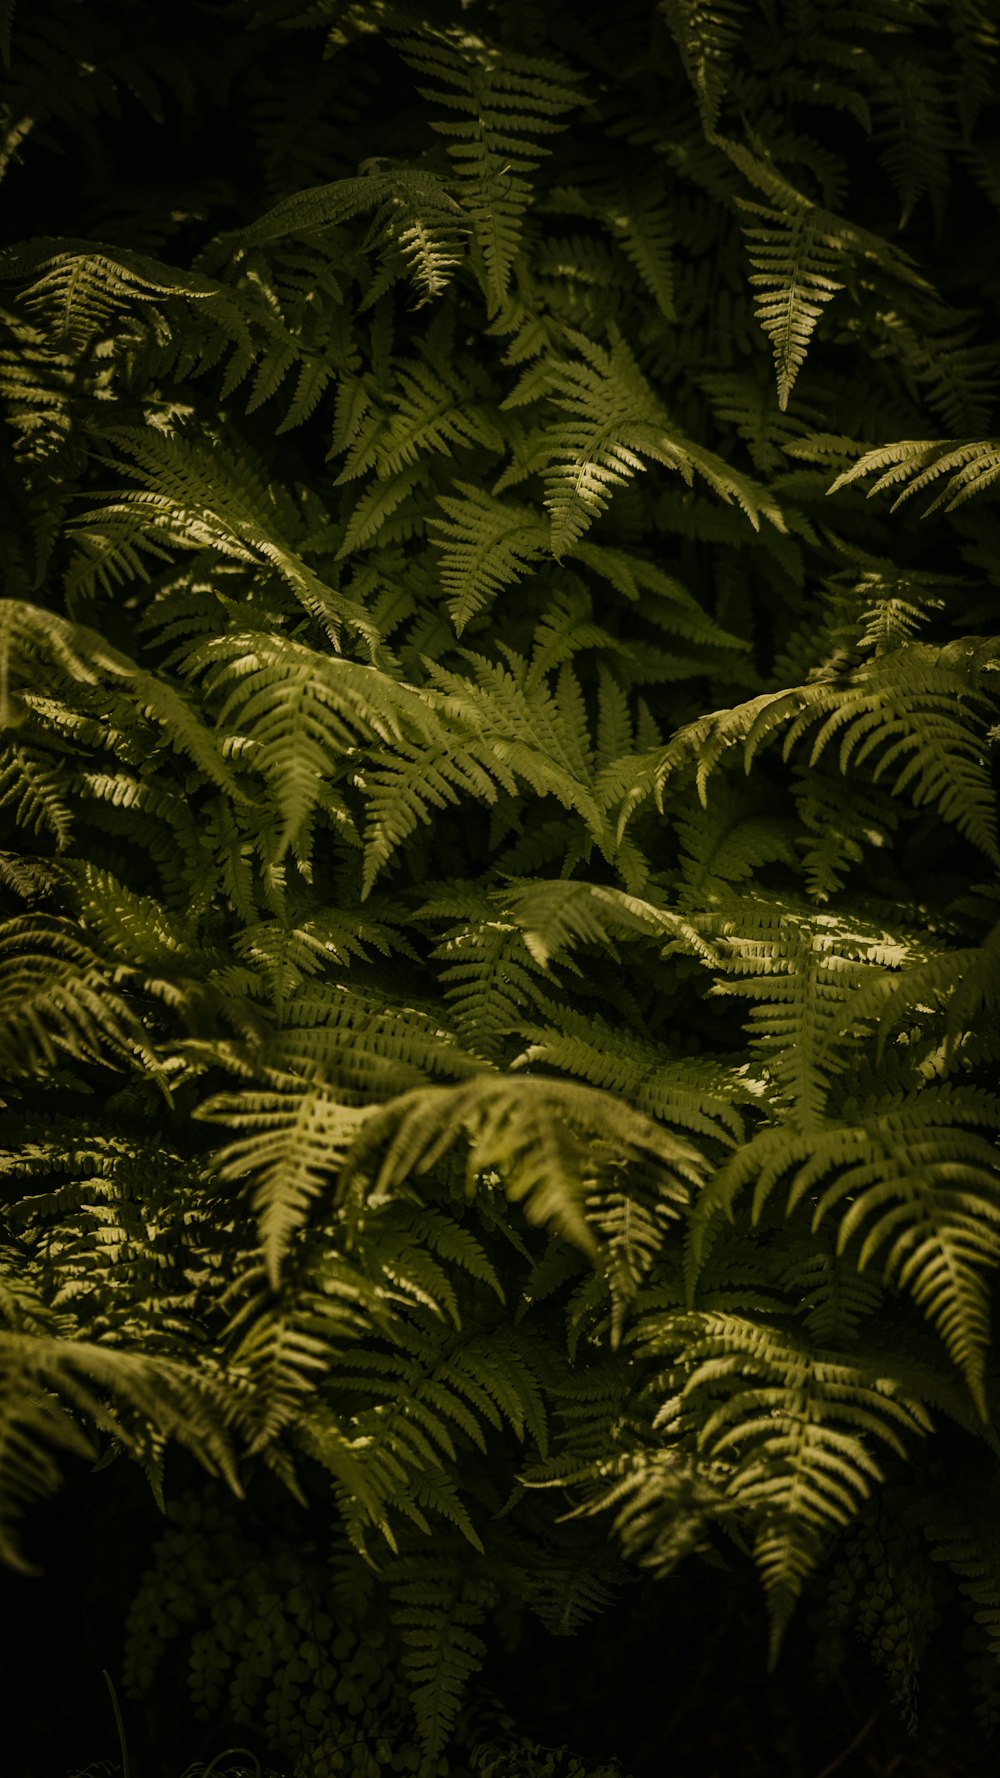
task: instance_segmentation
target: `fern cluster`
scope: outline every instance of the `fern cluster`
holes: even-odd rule
[[[812,0],[628,0],[607,14],[529,0],[354,0],[190,0],[179,30],[121,0],[84,19],[70,0],[7,12],[3,161],[17,229],[0,254],[4,595],[0,608],[0,1058],[6,1083],[0,1240],[0,1554],[29,1563],[19,1523],[74,1457],[136,1459],[172,1517],[133,1607],[126,1666],[136,1695],[186,1636],[194,1703],[252,1726],[301,1774],[443,1771],[475,1677],[513,1624],[572,1634],[644,1572],[663,1578],[688,1557],[759,1570],[774,1659],[801,1595],[826,1603],[816,1659],[835,1664],[853,1634],[912,1717],[922,1655],[949,1612],[964,1615],[984,1725],[996,1716],[1000,1567],[996,1544],[1000,873],[993,749],[1000,733],[996,405],[998,31],[988,0],[820,5]],[[242,1552],[239,1514],[278,1484],[316,1514],[316,1545]],[[509,1724],[475,1756],[484,1775],[562,1769]],[[173,1440],[249,1504],[224,1513],[210,1485],[174,1503],[166,1454]],[[136,142],[135,188],[108,173],[122,140]],[[153,180],[165,131],[183,151]]]

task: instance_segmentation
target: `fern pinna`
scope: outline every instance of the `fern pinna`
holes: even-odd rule
[[[135,1458],[170,1518],[131,1614],[126,1678],[138,1694],[185,1636],[196,1705],[253,1724],[298,1772],[443,1770],[486,1695],[469,1684],[516,1619],[565,1635],[687,1556],[759,1571],[774,1657],[802,1593],[825,1606],[817,1658],[835,1663],[854,1634],[912,1715],[922,1653],[950,1612],[965,1613],[970,1678],[986,1727],[997,1712],[996,1416],[998,848],[991,748],[997,737],[996,343],[997,28],[986,0],[831,9],[808,0],[626,1],[609,15],[507,0],[465,6],[242,0],[185,9],[186,56],[155,16],[48,0],[9,19],[5,157],[15,227],[1,256],[5,597],[0,606],[4,1145],[0,1551],[15,1566],[31,1561],[21,1517],[59,1484],[62,1457]],[[291,1491],[322,1524],[321,1549],[240,1544],[268,1489]],[[172,1440],[239,1495],[170,1490]],[[482,1736],[478,1770],[503,1771],[522,1744],[510,1719]],[[184,150],[151,201],[145,162],[182,117]],[[109,184],[108,159],[134,131],[136,183]]]

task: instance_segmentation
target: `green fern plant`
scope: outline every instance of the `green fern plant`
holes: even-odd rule
[[[0,253],[0,520],[10,577],[0,609],[0,1056],[6,1101],[0,1218],[0,1556],[30,1562],[39,1504],[91,1464],[137,1463],[167,1517],[128,1618],[129,1696],[189,1695],[205,1722],[222,1713],[293,1777],[609,1772],[565,1752],[560,1721],[514,1720],[487,1690],[500,1656],[572,1634],[699,1559],[737,1588],[756,1572],[773,1663],[803,1598],[818,1608],[817,1666],[862,1645],[910,1721],[935,1636],[970,1640],[970,1682],[987,1716],[997,1695],[997,997],[995,347],[996,33],[988,6],[676,0],[599,17],[523,0],[414,8],[387,0],[241,0],[183,11],[176,44],[119,0],[98,21],[50,0],[0,19],[10,234]],[[137,187],[113,192],[108,168],[134,139]],[[662,1725],[642,1771],[676,1756]]]

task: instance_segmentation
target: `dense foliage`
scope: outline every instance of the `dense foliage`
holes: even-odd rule
[[[1000,657],[1000,440],[990,436],[1000,364],[1000,30],[991,0],[624,0],[603,12],[555,0],[233,0],[164,7],[40,0],[3,20],[6,218],[2,287],[2,1058],[6,1087],[0,1239],[0,1510],[6,1563],[44,1562],[44,1503],[61,1482],[112,1490],[140,1467],[167,1514],[120,1630],[124,1695],[230,1723],[296,1778],[389,1772],[582,1773],[570,1754],[532,1746],[517,1650],[570,1673],[552,1638],[615,1634],[695,1567],[778,1661],[789,1621],[814,1673],[836,1675],[860,1643],[909,1722],[927,1650],[953,1644],[982,1736],[1000,1716],[997,1349],[1000,897],[994,766]]]

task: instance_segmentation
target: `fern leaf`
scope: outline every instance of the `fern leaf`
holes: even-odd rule
[[[756,317],[772,344],[776,368],[779,409],[785,412],[794,383],[805,361],[809,343],[826,305],[844,285],[831,276],[837,257],[805,208],[788,213],[741,199],[741,207],[750,214],[762,218],[765,226],[757,224],[745,230],[753,272],[749,283],[758,292],[755,302]]]
[[[990,1276],[999,1250],[994,1199],[997,1173],[994,1143],[962,1125],[984,1122],[990,1113],[977,1094],[967,1104],[957,1090],[953,1096],[930,1089],[917,1101],[866,1119],[856,1156],[842,1158],[840,1170],[816,1203],[816,1221],[845,1200],[850,1204],[839,1220],[838,1249],[842,1252],[855,1235],[863,1235],[857,1261],[859,1269],[884,1250],[885,1277],[909,1291],[939,1332],[954,1362],[961,1370],[984,1420],[984,1363],[990,1335]],[[822,1148],[816,1170],[801,1168],[792,1189],[793,1202],[821,1175]],[[1000,1116],[995,1107],[990,1122],[997,1128]]]
[[[86,513],[77,518],[74,534],[89,552],[94,575],[118,574],[113,547],[110,556],[106,545],[120,534],[124,541],[126,571],[135,572],[130,549],[160,538],[167,547],[217,551],[223,556],[258,568],[266,564],[281,577],[338,651],[341,624],[363,638],[373,654],[380,641],[363,613],[312,570],[299,552],[280,534],[266,491],[255,486],[251,470],[218,446],[212,451],[139,428],[109,428],[105,435],[108,446],[123,453],[109,463],[140,483],[140,492],[127,491],[121,501]],[[82,568],[77,577],[82,585],[86,578]]]
[[[701,1220],[721,1207],[730,1208],[739,1190],[753,1179],[755,1220],[780,1179],[788,1177],[788,1213],[804,1201],[812,1203],[814,1229],[832,1212],[838,1212],[837,1254],[845,1254],[859,1238],[852,1260],[860,1273],[881,1253],[884,1280],[908,1291],[940,1334],[954,1363],[961,1370],[980,1414],[985,1416],[984,1367],[991,1329],[989,1280],[999,1250],[995,1206],[996,1163],[993,1142],[970,1126],[997,1127],[1000,1112],[978,1092],[927,1088],[917,1097],[849,1121],[812,1122],[804,1127],[767,1129],[719,1171],[698,1207]]]
[[[452,115],[449,121],[434,120],[432,127],[446,138],[467,215],[471,218],[484,270],[484,287],[491,315],[504,304],[511,267],[519,245],[522,217],[532,198],[528,177],[547,150],[538,140],[565,127],[558,119],[579,102],[575,75],[559,62],[498,49],[466,31],[423,29],[420,34],[398,39],[398,47],[408,65],[434,85],[420,88],[422,96]]]
[[[714,917],[708,925],[719,951],[721,971],[712,993],[746,999],[750,1004],[748,1027],[755,1052],[767,1073],[776,1105],[794,1107],[794,1115],[806,1122],[822,1113],[843,1048],[849,1041],[842,1015],[850,994],[860,991],[866,979],[908,961],[908,951],[896,936],[842,916],[798,908],[775,897],[764,902],[745,901]]]
[[[176,747],[195,761],[211,780],[238,802],[242,794],[211,733],[167,677],[150,672],[104,642],[94,631],[31,605],[15,601],[0,601],[0,677],[16,694],[18,682],[36,686],[39,666],[55,686],[64,678],[74,685],[93,686],[108,681],[120,687],[142,715],[148,715],[159,724]]]
[[[6,250],[7,275],[23,278],[32,271],[39,273],[23,295],[27,309],[48,320],[53,341],[64,340],[78,351],[113,332],[113,324],[120,321],[122,309],[133,303],[150,303],[164,297],[211,303],[237,312],[232,293],[196,271],[182,271],[145,256],[114,247],[95,248],[91,241],[39,240]]]
[[[580,359],[554,359],[528,376],[503,404],[509,409],[543,392],[570,419],[551,429],[545,449],[550,464],[546,472],[546,504],[551,516],[550,548],[558,560],[576,546],[586,530],[606,510],[614,493],[644,471],[647,457],[679,473],[690,487],[696,468],[723,501],[737,501],[757,529],[762,514],[783,530],[786,525],[774,501],[750,480],[680,433],[652,390],[620,332],[613,328],[608,351],[577,335]],[[505,482],[503,476],[493,491],[499,494]]]
[[[496,1170],[510,1199],[522,1202],[531,1221],[550,1221],[591,1255],[598,1245],[584,1209],[595,1162],[613,1165],[651,1161],[666,1200],[684,1201],[688,1180],[697,1177],[698,1158],[687,1144],[606,1093],[575,1084],[525,1077],[511,1079],[486,1076],[458,1087],[424,1089],[407,1094],[375,1114],[346,1164],[345,1177],[370,1178],[376,1195],[393,1189],[415,1172],[426,1172],[461,1138],[469,1144],[469,1177]],[[372,1171],[375,1150],[388,1143],[380,1164]]]
[[[891,795],[908,788],[913,803],[931,801],[992,860],[997,851],[992,789],[984,769],[982,747],[969,706],[985,706],[987,700],[972,674],[939,663],[936,651],[914,642],[843,675],[826,673],[804,686],[765,693],[733,709],[714,712],[679,733],[654,761],[644,762],[625,796],[617,824],[620,838],[637,804],[652,792],[662,808],[662,789],[675,772],[696,761],[696,785],[703,804],[707,804],[706,782],[729,747],[742,744],[745,769],[749,769],[761,746],[785,726],[784,756],[818,723],[809,761],[814,766],[834,738],[840,736],[839,763],[841,773],[868,763],[874,782],[895,767]]]
[[[0,930],[0,987],[5,1019],[0,1055],[11,1074],[22,1077],[54,1068],[60,1051],[82,1061],[141,1069],[163,1082],[163,1070],[148,1040],[146,1030],[123,994],[112,986],[113,975],[94,951],[80,940],[71,923],[54,916],[20,915],[5,922]]]
[[[26,1567],[11,1536],[12,1525],[28,1505],[53,1490],[59,1478],[51,1446],[76,1455],[94,1455],[91,1440],[81,1423],[107,1431],[141,1451],[143,1434],[131,1434],[107,1401],[122,1410],[135,1408],[147,1424],[186,1443],[211,1473],[222,1472],[236,1494],[241,1493],[225,1428],[228,1410],[223,1391],[212,1386],[212,1379],[181,1363],[83,1341],[0,1330],[0,1445],[3,1449],[0,1523],[6,1521],[2,1542],[6,1559],[22,1569]]]
[[[409,1554],[397,1559],[390,1584],[397,1604],[396,1616],[403,1642],[403,1662],[412,1686],[412,1706],[423,1749],[422,1774],[434,1771],[459,1710],[467,1682],[486,1656],[486,1644],[477,1632],[495,1595],[491,1582],[469,1573],[466,1563],[440,1555]]]
[[[733,72],[737,45],[747,23],[747,12],[740,0],[661,0],[661,9],[683,60],[685,70],[697,97],[703,129],[710,139],[715,133],[722,101]]]
[[[905,54],[893,58],[885,80],[881,81],[873,138],[881,147],[880,158],[900,198],[902,209],[898,225],[904,228],[924,193],[928,194],[939,222],[948,191],[951,155],[956,143],[949,113],[950,106],[941,75],[928,59]]]
[[[285,1019],[294,996],[307,980],[335,966],[344,967],[354,959],[366,959],[372,949],[384,956],[410,949],[405,939],[389,925],[344,909],[328,909],[319,914],[305,916],[294,924],[275,921],[255,922],[239,933],[233,945],[237,955],[255,974],[259,972],[266,982],[279,1020]]]
[[[875,1377],[869,1367],[762,1324],[732,1315],[705,1313],[676,1330],[684,1338],[682,1410],[697,1414],[699,1451],[709,1463],[729,1470],[726,1493],[753,1527],[754,1553],[768,1598],[772,1624],[771,1657],[775,1659],[795,1600],[821,1557],[825,1536],[856,1518],[883,1472],[870,1446],[902,1455],[906,1440],[931,1430],[927,1414],[888,1377]],[[671,1340],[670,1321],[651,1335],[656,1343]]]
[[[441,579],[449,600],[449,610],[458,635],[470,621],[492,605],[501,593],[521,580],[532,564],[543,556],[547,539],[537,515],[529,508],[502,503],[468,483],[455,482],[460,496],[438,496],[438,503],[447,517],[430,520],[441,555]]]
[[[944,1562],[958,1578],[960,1589],[973,1603],[975,1620],[983,1627],[991,1653],[996,1657],[1000,1649],[1000,1557],[994,1524],[980,1512],[961,1512],[949,1503],[936,1503],[931,1514],[921,1527],[936,1561]]]
[[[991,486],[1000,476],[1000,445],[994,440],[907,440],[868,451],[857,463],[837,477],[827,492],[833,493],[876,471],[880,472],[878,479],[868,490],[868,498],[905,483],[893,503],[893,510],[944,474],[949,476],[946,486],[938,492],[926,509],[928,514],[943,506],[945,511],[950,511]]]
[[[17,1365],[18,1349],[3,1351],[9,1336],[0,1335],[0,1475],[4,1479],[0,1501],[0,1552],[6,1565],[26,1574],[41,1572],[24,1557],[15,1530],[27,1509],[56,1491],[62,1479],[56,1452],[92,1459],[96,1456],[94,1442],[53,1395],[40,1392],[36,1373]],[[29,1349],[24,1355],[31,1360],[36,1355]]]
[[[343,1104],[327,1088],[291,1079],[285,1089],[257,1090],[250,1095],[216,1094],[199,1106],[195,1115],[206,1121],[220,1121],[249,1133],[226,1145],[216,1158],[219,1175],[226,1183],[256,1178],[253,1198],[268,1274],[273,1286],[278,1282],[282,1257],[317,1197],[327,1188],[371,1111]]]
[[[254,749],[249,758],[270,780],[284,821],[276,841],[276,860],[291,846],[301,860],[308,859],[312,819],[338,763],[352,756],[360,739],[379,738],[401,742],[405,725],[431,730],[433,720],[418,697],[375,669],[323,658],[310,648],[276,634],[235,632],[192,647],[185,656],[186,671],[203,674],[207,691],[226,690],[218,718],[220,729],[237,722]]]
[[[527,1066],[538,1063],[630,1100],[640,1110],[666,1124],[729,1144],[739,1141],[745,1130],[738,1105],[742,1096],[740,1080],[722,1066],[711,1071],[704,1058],[683,1058],[638,1034],[627,1032],[598,1016],[585,1016],[558,1005],[539,992],[535,999],[552,1023],[519,1022],[519,1033],[530,1042],[512,1066]]]
[[[74,823],[73,812],[65,799],[61,776],[51,756],[30,747],[12,744],[0,753],[0,807],[12,807],[19,825],[36,833],[48,830],[54,838],[58,849],[63,852],[69,843]]]

